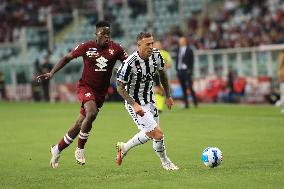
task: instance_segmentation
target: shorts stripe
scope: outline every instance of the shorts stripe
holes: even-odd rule
[[[137,116],[132,107],[130,107],[132,106],[127,103],[125,103],[125,106],[132,118],[134,122],[138,125],[140,125],[140,123],[138,121]]]
[[[154,115],[153,107],[154,108],[156,107],[152,104],[142,105],[142,108],[145,113],[144,114],[142,117],[136,114],[136,113],[132,107],[132,106],[125,102],[125,107],[132,118],[138,129],[145,132],[149,132],[153,131],[158,124],[157,119]]]

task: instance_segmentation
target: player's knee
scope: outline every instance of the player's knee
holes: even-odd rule
[[[157,134],[155,139],[158,140],[162,140],[164,137],[163,133],[158,133],[160,134]]]
[[[77,120],[75,124],[75,127],[79,129],[80,129],[82,124],[83,120]]]
[[[88,121],[92,121],[95,120],[96,117],[98,113],[97,111],[91,111],[86,113],[86,118]]]
[[[163,132],[161,130],[157,130],[155,133],[153,138],[156,140],[162,140],[164,136]]]

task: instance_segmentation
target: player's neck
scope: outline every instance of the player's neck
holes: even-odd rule
[[[138,54],[140,58],[144,60],[148,60],[149,58],[147,54],[143,55],[143,52],[142,54],[139,50],[138,53]]]
[[[97,39],[96,42],[98,46],[100,49],[104,49],[107,48],[109,43],[105,44],[102,44],[98,43]]]

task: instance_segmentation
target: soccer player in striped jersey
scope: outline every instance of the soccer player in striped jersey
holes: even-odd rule
[[[159,125],[159,117],[153,94],[153,79],[155,72],[159,72],[161,84],[162,84],[165,91],[166,99],[165,103],[170,110],[173,105],[173,100],[171,96],[167,77],[163,69],[164,67],[164,61],[158,49],[153,48],[153,44],[154,42],[152,34],[147,32],[142,32],[137,35],[137,42],[138,50],[128,57],[119,68],[117,76],[117,89],[119,93],[125,100],[125,106],[130,115],[140,131],[135,135],[126,143],[120,142],[117,143],[117,164],[121,166],[122,160],[130,149],[137,146],[146,143],[149,139],[153,140],[153,148],[160,159],[164,169],[169,170],[176,170],[179,168],[173,164],[166,154],[166,148],[164,142],[164,135]]]

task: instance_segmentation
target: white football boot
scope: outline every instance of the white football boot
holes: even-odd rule
[[[51,146],[50,151],[50,152],[52,156],[50,162],[50,166],[53,168],[57,168],[59,164],[58,165],[58,161],[60,157],[60,152],[59,152],[57,148],[57,150],[55,149],[56,147],[55,145]]]
[[[124,152],[124,147],[123,149],[124,143],[122,142],[118,142],[116,145],[117,152],[116,161],[117,165],[121,166],[120,165],[122,164],[122,159],[126,156],[126,152]]]
[[[163,168],[166,170],[178,170],[179,168],[175,165],[173,164],[169,158],[165,159],[167,160],[161,161],[162,163]]]
[[[77,147],[75,151],[75,158],[78,164],[83,165],[85,164],[84,149],[81,149]]]

